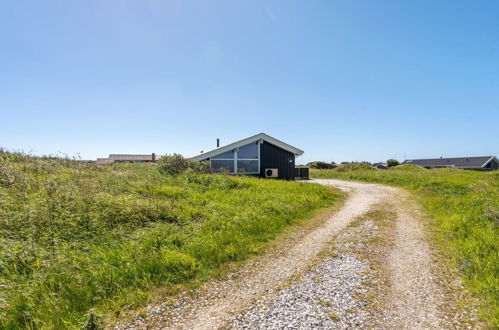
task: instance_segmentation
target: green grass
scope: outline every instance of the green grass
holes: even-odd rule
[[[312,170],[311,175],[315,178],[332,178],[388,184],[403,187],[414,193],[421,202],[433,219],[432,226],[435,231],[435,237],[442,252],[459,271],[465,284],[481,303],[481,316],[493,327],[499,327],[499,171],[487,172],[481,172],[452,169],[440,169],[428,170],[414,166],[403,165],[386,170],[356,170],[348,172],[340,172],[333,170]]]
[[[85,315],[92,309],[112,320],[128,309],[142,306],[160,293],[173,293],[180,288],[198,283],[220,273],[228,265],[254,255],[286,228],[310,217],[316,209],[331,206],[337,199],[338,193],[324,187],[304,183],[213,175],[191,175],[170,176],[159,173],[153,164],[126,164],[101,167],[69,160],[27,157],[23,155],[0,152],[0,328],[79,328],[85,321]]]

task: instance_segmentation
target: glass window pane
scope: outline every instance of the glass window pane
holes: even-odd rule
[[[212,172],[217,173],[234,173],[234,161],[232,160],[216,160],[212,159],[211,162],[211,168]]]
[[[238,158],[258,159],[258,146],[255,142],[250,144],[246,145],[239,148],[238,154]]]
[[[238,160],[237,162],[238,172],[239,174],[250,173],[259,173],[260,171],[258,164],[258,160]]]
[[[234,159],[234,154],[233,150],[229,150],[231,151],[228,151],[218,155],[212,157],[212,159]]]

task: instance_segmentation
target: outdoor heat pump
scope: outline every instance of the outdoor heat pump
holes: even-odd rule
[[[264,170],[264,174],[265,178],[277,178],[278,176],[278,169],[276,168],[268,168]]]

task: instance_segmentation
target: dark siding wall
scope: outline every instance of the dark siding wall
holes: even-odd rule
[[[278,168],[278,174],[280,179],[294,180],[295,172],[295,158],[294,154],[279,148],[268,143],[264,141],[260,148],[260,153],[261,159],[260,163],[261,167],[260,170],[262,176],[264,168]],[[293,160],[290,162],[289,160]]]
[[[498,169],[499,165],[494,158],[493,160],[488,163],[486,167],[486,168],[490,169],[488,168],[493,169]]]

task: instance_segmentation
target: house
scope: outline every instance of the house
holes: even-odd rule
[[[469,157],[447,158],[423,159],[410,159],[406,160],[401,164],[412,164],[427,168],[454,168],[476,170],[491,170],[499,168],[499,163],[498,159],[494,156],[483,156],[481,157]]]
[[[108,158],[97,158],[96,163],[101,165],[113,163],[135,163],[150,162],[154,162],[158,160],[161,156],[154,153],[150,154],[145,154],[141,155],[137,154],[110,154]]]
[[[190,158],[197,161],[209,161],[211,170],[214,173],[238,174],[253,175],[264,177],[273,177],[283,179],[291,180],[295,179],[295,158],[302,155],[303,151],[264,133],[262,133],[219,147],[217,142],[217,148],[210,151],[204,152]]]

